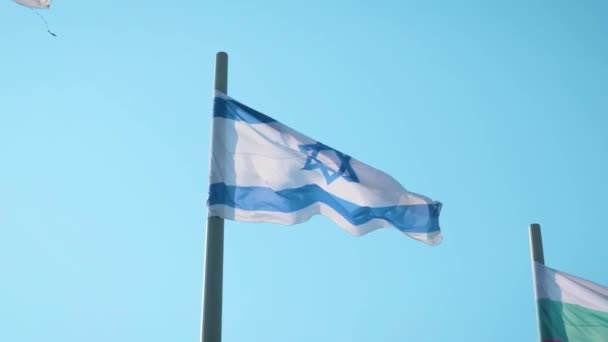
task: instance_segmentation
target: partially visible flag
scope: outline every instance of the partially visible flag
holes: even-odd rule
[[[442,205],[424,196],[407,191],[398,182],[388,175],[322,143],[308,137],[253,109],[223,94],[215,94],[213,128],[215,133],[212,145],[209,199],[209,215],[237,221],[278,223],[287,225],[301,223],[318,214],[326,216],[353,235],[361,235],[381,227],[393,226],[413,238],[432,245],[438,244],[442,239],[439,224],[439,215]]]
[[[608,288],[578,277],[549,268],[539,263],[535,263],[536,285],[536,297],[540,315],[541,338],[543,342],[608,342]]]

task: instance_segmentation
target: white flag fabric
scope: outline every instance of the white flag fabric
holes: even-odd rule
[[[304,222],[314,215],[324,215],[352,234],[358,236],[382,227],[393,226],[413,238],[432,245],[438,244],[442,238],[439,226],[439,215],[442,205],[424,196],[407,191],[392,177],[341,152],[306,136],[255,110],[223,94],[216,94],[214,102],[213,130],[209,198],[208,203],[209,215],[237,221],[278,223],[288,225]]]
[[[17,3],[30,8],[46,9],[50,7],[51,0],[13,0]]]

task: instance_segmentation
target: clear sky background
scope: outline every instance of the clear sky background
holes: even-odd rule
[[[511,1],[505,2],[383,1],[65,1],[57,0],[45,16],[58,37],[52,38],[34,13],[9,1],[0,2],[0,341],[197,341],[199,337],[212,85],[215,52],[229,52],[229,95],[310,136],[391,174],[409,189],[444,203],[441,220],[445,240],[439,247],[428,247],[392,229],[382,229],[360,238],[352,237],[322,216],[294,227],[226,222],[223,341],[429,341],[533,341],[537,336],[528,243],[528,223],[541,223],[547,265],[608,285],[608,224],[605,220],[608,164],[608,3],[604,1]]]

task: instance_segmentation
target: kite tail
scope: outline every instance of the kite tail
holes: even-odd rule
[[[31,8],[29,9],[36,14],[44,23],[46,27],[48,33],[55,37],[57,37],[57,35],[53,32],[50,30],[49,25],[45,18],[39,13],[38,12]]]

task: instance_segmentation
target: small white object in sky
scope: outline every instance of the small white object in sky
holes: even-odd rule
[[[13,0],[17,3],[30,8],[44,9],[48,9],[50,6],[51,0]]]
[[[56,34],[51,31],[49,27],[48,23],[44,17],[39,13],[34,10],[37,9],[50,9],[51,0],[12,0],[15,2],[23,6],[30,8],[44,23],[47,29],[47,32],[56,38]]]

